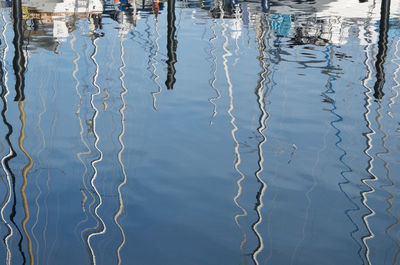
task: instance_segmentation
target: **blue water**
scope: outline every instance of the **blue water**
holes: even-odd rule
[[[353,2],[354,10],[343,8],[345,1],[200,2],[196,1],[95,2],[24,1],[2,2],[0,18],[0,78],[1,92],[0,161],[0,206],[1,264],[138,264],[142,265],[301,264],[400,264],[400,206],[398,182],[400,175],[400,106],[399,102],[400,40],[400,1],[394,0],[386,7],[379,1]]]

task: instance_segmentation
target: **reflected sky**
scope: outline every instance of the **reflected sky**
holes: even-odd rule
[[[305,1],[171,0],[78,0],[18,0],[0,2],[0,84],[1,88],[0,165],[0,260],[6,264],[224,264],[398,264],[400,253],[400,212],[397,186],[400,169],[400,107],[398,103],[400,60],[400,2],[392,0],[361,1],[329,0]]]

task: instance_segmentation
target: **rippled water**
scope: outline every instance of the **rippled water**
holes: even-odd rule
[[[113,2],[57,0],[2,1],[0,20],[0,56],[1,114],[0,139],[0,208],[1,264],[138,264],[142,265],[301,264],[400,264],[400,206],[398,182],[400,175],[400,106],[398,97],[400,86],[400,1],[328,1],[196,1],[154,0]]]

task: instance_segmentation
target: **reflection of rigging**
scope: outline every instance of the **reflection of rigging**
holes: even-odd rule
[[[336,148],[341,152],[338,160],[345,167],[341,170],[340,174],[344,181],[339,182],[338,186],[340,190],[351,204],[355,207],[354,208],[346,209],[344,212],[349,221],[354,225],[355,229],[350,232],[350,236],[361,249],[362,247],[353,234],[361,229],[359,227],[350,215],[350,212],[360,210],[360,208],[353,200],[351,196],[344,190],[343,186],[350,184],[350,180],[344,175],[353,171],[351,167],[345,162],[345,158],[348,154],[344,146],[342,146],[343,139],[341,130],[337,124],[343,122],[343,117],[338,113],[337,109],[336,100],[332,97],[336,92],[333,88],[333,82],[337,79],[330,71],[330,69],[333,69],[333,64],[332,59],[335,53],[333,48],[330,44],[324,52],[327,63],[327,69],[328,81],[326,86],[327,90],[322,94],[324,98],[324,102],[331,104],[332,108],[328,110],[335,118],[335,120],[329,122],[330,126],[336,131],[335,134],[337,140],[335,143]],[[359,256],[362,262],[362,257],[359,252]]]

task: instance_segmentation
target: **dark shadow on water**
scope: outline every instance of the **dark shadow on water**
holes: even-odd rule
[[[14,47],[14,54],[13,65],[14,71],[16,78],[15,88],[16,94],[14,101],[23,101],[25,98],[24,90],[25,86],[25,64],[26,60],[23,51],[23,25],[22,4],[22,0],[14,0],[12,6],[13,25],[14,35],[13,43]]]
[[[176,54],[178,42],[176,38],[176,28],[175,23],[176,19],[175,10],[175,0],[168,0],[167,15],[167,52],[168,58],[166,62],[168,67],[167,74],[166,82],[165,83],[168,90],[172,90],[176,81],[175,75],[176,73],[175,63],[177,62],[177,52]]]
[[[378,50],[377,59],[375,64],[376,72],[376,82],[374,86],[374,97],[379,100],[384,96],[383,87],[385,83],[385,75],[384,66],[386,58],[387,53],[388,35],[389,26],[390,6],[390,0],[382,0],[381,7],[381,16],[379,29],[379,33]]]
[[[12,125],[8,121],[6,115],[8,108],[7,96],[9,92],[4,82],[4,76],[3,65],[0,61],[0,78],[1,94],[0,96],[2,100],[3,106],[1,113],[3,123],[7,128],[8,131],[5,137],[7,144],[10,149],[10,154],[4,158],[4,163],[5,171],[10,175],[11,181],[12,205],[10,216],[10,220],[17,230],[20,239],[18,242],[18,249],[21,255],[22,259],[22,264],[26,264],[26,258],[25,254],[23,250],[22,243],[24,238],[22,233],[20,229],[16,223],[14,219],[16,215],[16,207],[17,201],[16,192],[16,179],[14,174],[10,166],[10,161],[18,156],[17,155],[11,142],[10,138],[13,133],[13,129]],[[9,232],[3,239],[4,244],[8,246],[8,243],[6,242],[12,231]]]

